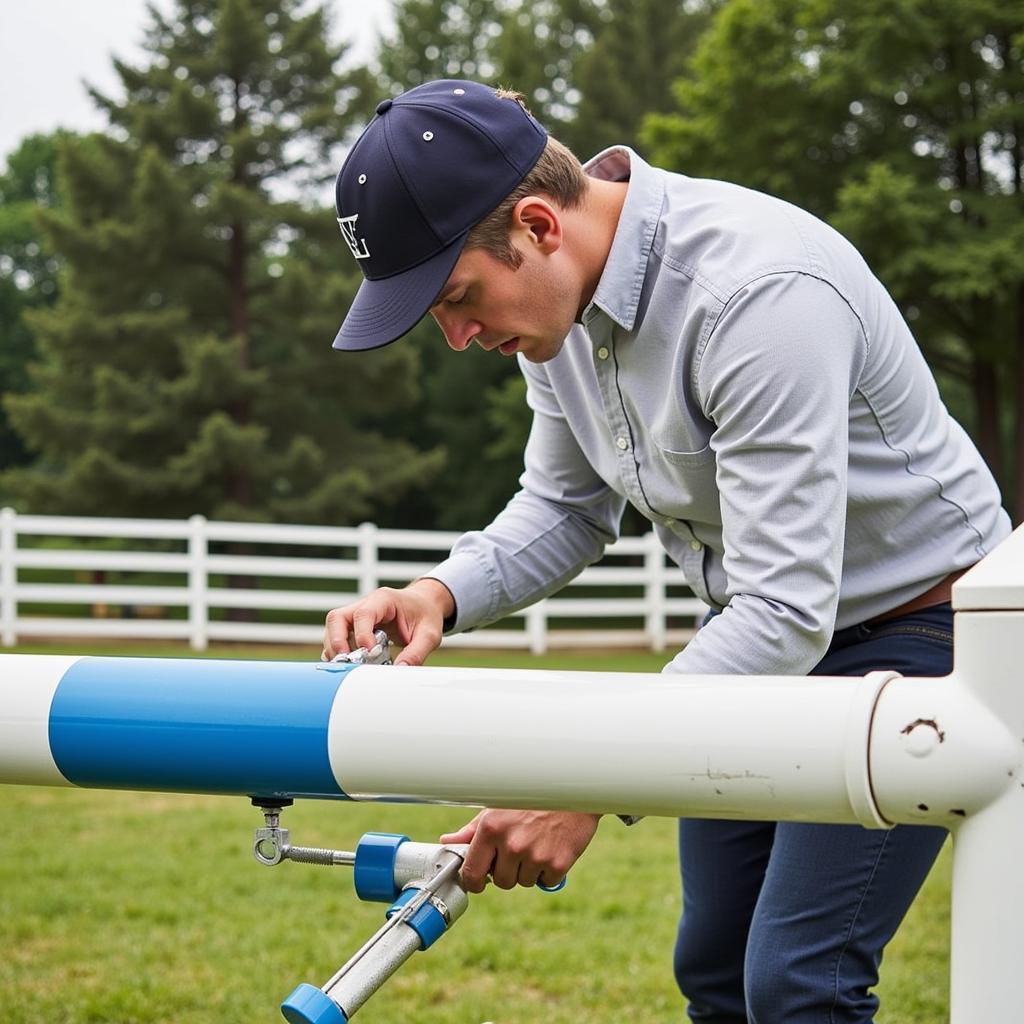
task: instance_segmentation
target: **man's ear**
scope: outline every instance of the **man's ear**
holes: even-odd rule
[[[512,233],[522,232],[523,241],[536,246],[545,254],[550,254],[558,250],[563,243],[562,223],[558,212],[552,204],[542,197],[533,195],[523,197],[512,210]]]

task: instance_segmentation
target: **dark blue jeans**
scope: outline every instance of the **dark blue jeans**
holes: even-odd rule
[[[939,827],[898,826],[890,830],[869,830],[856,826],[682,819],[679,828],[683,907],[674,957],[676,981],[689,1002],[689,1019],[704,1024],[871,1024],[879,1001],[870,990],[877,982],[883,949],[896,931],[941,848],[947,832]],[[952,669],[952,610],[947,604],[871,626],[861,625],[837,632],[826,654],[811,674],[860,676],[877,669],[894,669],[907,676],[943,676]]]

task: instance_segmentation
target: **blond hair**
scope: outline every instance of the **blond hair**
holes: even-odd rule
[[[588,185],[586,176],[578,159],[570,150],[556,139],[549,135],[544,149],[536,164],[513,191],[471,230],[464,248],[479,248],[515,269],[523,263],[523,256],[510,242],[510,233],[513,210],[520,200],[528,195],[541,194],[551,199],[563,209],[574,209],[582,205]],[[496,89],[499,98],[517,102],[526,109],[523,96],[519,93],[504,89]]]

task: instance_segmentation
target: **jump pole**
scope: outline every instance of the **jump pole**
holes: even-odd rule
[[[882,671],[863,677],[699,676],[168,659],[0,655],[0,783],[240,795],[268,800],[310,797],[343,800],[378,800],[732,819],[857,823],[874,829],[904,824],[945,825],[953,834],[951,1024],[1014,1024],[1020,1018],[1019,945],[1024,909],[1024,562],[1024,527],[955,584],[954,671],[946,678],[913,678]]]

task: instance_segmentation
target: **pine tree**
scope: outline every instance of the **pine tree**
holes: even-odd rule
[[[325,178],[337,145],[363,117],[355,81],[336,72],[341,52],[327,42],[326,8],[292,0],[178,0],[169,17],[150,7],[144,64],[115,63],[126,94],[122,102],[94,93],[112,123],[111,133],[63,146],[61,168],[68,205],[44,219],[50,238],[68,266],[62,294],[54,311],[33,317],[40,352],[32,393],[8,399],[9,418],[39,457],[33,466],[6,473],[5,484],[23,507],[51,512],[181,516],[198,512],[219,518],[355,522],[424,483],[439,465],[439,453],[420,451],[389,429],[395,410],[415,400],[418,383],[415,350],[401,345],[358,358],[330,351],[330,343],[360,279],[326,207],[333,197]],[[287,198],[318,182],[314,205]]]
[[[395,5],[395,26],[381,43],[376,60],[379,87],[394,94],[438,78],[465,78],[521,91],[534,114],[556,135],[563,136],[574,119],[579,96],[574,84],[574,63],[593,41],[593,32],[601,22],[601,0],[508,0],[498,5],[491,0],[398,0]]]
[[[573,83],[580,98],[564,140],[584,159],[609,146],[622,143],[641,149],[639,134],[645,115],[668,112],[675,107],[671,84],[684,75],[696,45],[708,25],[717,0],[701,4],[686,0],[607,0],[597,8],[599,15],[593,26],[593,43],[576,58]]]
[[[52,305],[58,297],[58,263],[46,243],[36,217],[36,210],[55,207],[59,202],[56,180],[56,141],[67,133],[58,132],[52,135],[33,135],[26,138],[8,158],[6,168],[0,176],[0,394],[22,393],[29,387],[28,366],[35,353],[34,336],[24,318],[27,311]],[[31,461],[23,442],[11,429],[4,411],[0,406],[0,469]]]
[[[646,117],[641,139],[657,164],[689,174],[734,181],[790,200],[824,217],[830,211],[850,163],[849,140],[842,130],[849,117],[847,91],[822,78],[816,38],[812,40],[807,0],[735,0],[723,5],[700,41],[685,73],[671,87],[675,102],[672,112]]]

